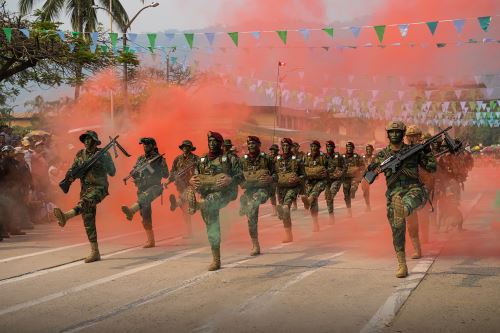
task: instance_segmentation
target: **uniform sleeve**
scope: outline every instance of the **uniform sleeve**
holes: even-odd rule
[[[163,178],[167,179],[169,176],[169,171],[167,163],[165,158],[162,158],[161,168],[162,178]]]
[[[243,180],[242,164],[241,163],[240,158],[233,156],[231,156],[231,176],[234,180],[235,181],[239,183],[239,182]]]
[[[105,157],[105,161],[106,171],[109,176],[113,177],[116,173],[116,168],[114,164],[113,160],[111,156],[108,152],[106,152]]]
[[[305,176],[305,166],[304,159],[299,159],[297,160],[298,166],[298,175],[300,178],[304,178]]]
[[[425,153],[422,152],[422,154],[419,160],[419,163],[422,168],[431,173],[435,172],[437,168],[437,163],[436,159],[432,153],[433,152]]]

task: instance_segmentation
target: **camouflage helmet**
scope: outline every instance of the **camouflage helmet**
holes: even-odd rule
[[[432,137],[433,136],[429,133],[427,132],[423,134],[422,137],[423,140],[426,140]]]
[[[101,144],[101,141],[100,141],[96,132],[91,130],[89,130],[84,133],[80,135],[79,139],[83,144],[84,142],[86,137],[90,137],[92,139],[99,145]]]
[[[386,127],[386,131],[395,130],[399,130],[404,132],[406,131],[406,127],[404,123],[401,121],[392,121],[388,123]]]
[[[421,135],[422,135],[422,131],[419,129],[417,125],[409,125],[406,131],[406,136]]]
[[[150,137],[143,137],[139,139],[139,144],[150,144],[154,146],[155,148],[157,145],[156,140],[154,138]]]

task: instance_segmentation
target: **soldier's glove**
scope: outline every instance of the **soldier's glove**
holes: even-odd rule
[[[224,188],[229,186],[231,184],[232,180],[232,178],[228,176],[225,175],[216,180],[216,187],[220,188]]]
[[[267,185],[273,182],[273,178],[271,176],[267,175],[262,175],[259,179],[259,181],[263,184]]]
[[[201,183],[200,179],[198,175],[194,175],[190,178],[189,183],[195,190],[199,188],[201,184]]]

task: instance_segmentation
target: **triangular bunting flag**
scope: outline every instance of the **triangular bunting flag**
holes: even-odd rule
[[[29,38],[30,34],[30,31],[27,29],[23,28],[18,30],[21,31],[26,38]]]
[[[252,36],[257,40],[261,39],[260,38],[261,33],[258,31],[253,31],[255,32],[251,32]]]
[[[426,22],[426,24],[428,27],[432,35],[434,35],[435,32],[437,28],[439,22],[437,21],[434,21],[430,22]]]
[[[100,44],[101,50],[103,53],[107,53],[108,51],[108,46],[106,44],[102,44],[101,46]]]
[[[456,30],[458,34],[461,34],[463,30],[463,28],[465,24],[465,20],[463,19],[457,19],[452,21]]]
[[[478,19],[481,29],[485,32],[487,32],[488,29],[491,21],[491,16],[486,16],[484,17],[478,17]]]
[[[165,33],[165,36],[167,40],[167,43],[169,43],[173,41],[175,37],[175,33]]]
[[[205,35],[210,46],[212,46],[214,41],[215,35],[215,33],[211,32],[206,32]]]
[[[96,52],[97,44],[92,44],[91,43],[90,48],[91,53],[95,53]]]
[[[95,44],[93,45],[97,44],[98,36],[98,32],[91,32],[90,35],[92,42],[92,44]]]
[[[299,29],[299,31],[302,35],[305,40],[308,40],[310,33],[311,32],[307,29]]]
[[[127,35],[129,39],[132,42],[130,43],[135,43],[136,40],[138,35],[135,33],[128,33]]]
[[[380,43],[382,43],[386,27],[385,25],[381,25],[379,26],[374,26],[374,28]]]
[[[6,37],[8,43],[10,43],[12,38],[12,28],[9,28],[5,27],[4,26],[3,31]]]
[[[114,32],[110,32],[112,33],[109,33],[110,38],[113,49],[116,48],[118,36],[118,33]]]
[[[286,45],[287,39],[287,31],[285,30],[280,30],[276,31],[283,43],[284,44]]]
[[[157,34],[155,33],[148,33],[147,35],[149,42],[149,46],[153,53],[154,53],[155,45]]]
[[[194,37],[194,33],[184,33],[184,36],[190,48],[191,50],[193,46]]]
[[[65,41],[66,40],[64,31],[58,30],[57,33],[61,40],[61,41]]]
[[[80,36],[80,32],[76,31],[73,31],[72,34],[73,38],[78,38]]]
[[[321,29],[328,34],[331,38],[333,38],[334,32],[334,28],[328,27],[326,28]]]
[[[235,45],[237,48],[238,46],[239,33],[237,32],[228,32],[228,34],[231,39]]]
[[[358,38],[360,33],[361,29],[360,27],[350,27],[350,30],[355,38]]]
[[[69,52],[72,53],[73,53],[76,45],[75,43],[70,43],[69,46]]]
[[[409,25],[407,24],[402,24],[398,25],[399,30],[402,37],[405,38],[407,36]]]

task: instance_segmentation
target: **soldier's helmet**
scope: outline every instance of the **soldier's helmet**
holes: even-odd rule
[[[346,147],[351,146],[354,150],[355,146],[354,143],[349,141],[349,142],[346,143]]]
[[[422,137],[423,140],[426,140],[432,137],[432,136],[431,134],[427,132],[428,133],[424,133]]]
[[[101,143],[96,132],[91,130],[89,130],[87,131],[81,135],[80,135],[79,139],[83,144],[85,140],[85,138],[89,137],[93,139],[97,144],[98,145],[102,144]]]
[[[10,145],[6,145],[2,147],[1,152],[4,153],[11,152],[15,150],[16,149],[12,146]]]
[[[226,147],[233,147],[232,141],[230,139],[226,139],[223,141],[223,145]]]
[[[180,146],[179,144],[179,149],[183,150],[183,147],[187,147],[190,148],[191,151],[195,151],[196,149],[196,148],[193,144],[191,140],[183,140],[183,141]]]
[[[422,135],[422,131],[416,126],[418,125],[409,125],[406,131],[406,136],[421,135]]]
[[[392,121],[388,123],[386,127],[386,131],[395,130],[399,130],[404,132],[406,131],[406,127],[404,123],[401,121]]]

